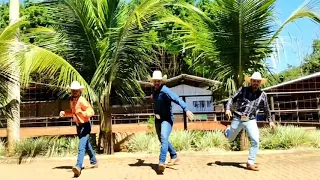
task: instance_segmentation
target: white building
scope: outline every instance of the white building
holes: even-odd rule
[[[200,77],[185,74],[181,74],[181,75],[167,79],[166,84],[170,89],[183,99],[184,98],[187,105],[188,109],[195,113],[209,113],[214,111],[213,106],[212,98],[213,90],[221,83],[218,81],[212,80]],[[174,102],[172,107],[174,113],[183,113],[183,110],[177,105]],[[150,87],[153,85],[148,82],[139,82],[146,91],[146,87]]]
[[[212,91],[207,89],[209,88],[208,87],[204,87],[200,88],[201,87],[196,87],[184,84],[181,84],[170,88],[171,90],[181,97],[185,96],[185,99],[188,109],[192,111],[193,112],[213,112]],[[183,113],[183,111],[180,106],[174,103],[172,103],[173,112],[176,113]]]

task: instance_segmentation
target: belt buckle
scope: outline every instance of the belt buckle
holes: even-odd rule
[[[249,120],[248,116],[242,115],[241,117],[241,121],[245,121],[244,122]]]

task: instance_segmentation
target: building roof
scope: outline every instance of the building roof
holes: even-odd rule
[[[320,76],[320,72],[319,72],[305,76],[292,80],[277,84],[277,85],[272,86],[262,89],[263,91],[267,91],[273,89],[273,88],[277,88],[283,86],[294,83],[305,80],[316,77]]]
[[[210,87],[221,84],[222,83],[218,81],[205,78],[192,75],[184,74],[180,74],[182,75],[177,76],[167,79],[166,84],[168,87],[172,87],[176,86],[180,84],[186,84],[191,85],[197,87]],[[152,86],[152,83],[150,82],[139,81],[139,83],[143,86]]]

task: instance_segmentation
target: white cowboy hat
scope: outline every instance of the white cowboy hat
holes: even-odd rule
[[[165,81],[167,80],[167,75],[162,76],[162,72],[158,70],[154,71],[152,76],[151,78],[149,74],[148,79],[148,81],[153,82],[154,80],[158,80]]]
[[[84,86],[80,85],[81,84],[77,81],[74,81],[70,84],[72,85],[67,87],[72,90],[83,90],[84,88]]]
[[[265,84],[267,81],[267,79],[266,78],[262,78],[261,74],[259,73],[261,72],[254,72],[251,77],[250,77],[246,75],[245,78],[245,82],[247,83],[251,83],[251,79],[256,80],[261,80],[261,84]]]

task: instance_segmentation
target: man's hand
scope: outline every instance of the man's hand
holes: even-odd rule
[[[228,120],[230,120],[232,116],[232,114],[230,110],[226,110],[225,114],[226,114]]]
[[[65,115],[65,111],[60,111],[60,117],[64,117]]]
[[[192,112],[191,111],[187,111],[186,113],[187,117],[191,120],[193,120],[193,116],[194,116]]]
[[[269,122],[269,126],[272,127],[270,128],[274,130],[276,128],[276,124],[273,122]]]

